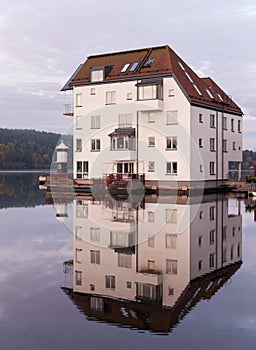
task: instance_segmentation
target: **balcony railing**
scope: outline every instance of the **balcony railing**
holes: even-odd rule
[[[63,104],[63,115],[68,116],[72,116],[74,115],[73,110],[73,105],[71,104]]]

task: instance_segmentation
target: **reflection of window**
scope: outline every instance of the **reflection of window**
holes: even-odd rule
[[[222,122],[223,130],[227,130],[227,117],[223,117],[222,120]]]
[[[177,209],[167,209],[165,210],[166,214],[166,223],[172,223],[176,224],[177,222]]]
[[[234,237],[236,232],[236,228],[234,226],[232,229],[232,236]]]
[[[234,128],[234,119],[231,119],[231,131],[234,132],[235,131]]]
[[[171,259],[167,259],[166,262],[166,273],[168,274],[177,275],[178,271],[177,273],[177,267],[178,261],[176,260]]]
[[[82,129],[82,125],[81,120],[82,122],[82,116],[76,116],[76,129],[79,130],[77,129]]]
[[[167,111],[166,122],[167,125],[174,125],[178,124],[178,111],[176,110],[172,110],[174,111]]]
[[[94,297],[90,297],[90,309],[93,311],[103,312],[104,310],[104,305],[103,298]]]
[[[155,268],[155,261],[153,260],[148,260],[148,270],[154,270]]]
[[[169,162],[165,163],[167,164],[167,170],[166,168],[167,174],[177,174],[177,162]]]
[[[115,104],[116,102],[116,91],[107,91],[106,94],[106,102],[107,106],[109,104]]]
[[[150,223],[154,222],[155,218],[155,213],[152,211],[148,211],[148,222],[152,222]]]
[[[101,148],[100,143],[100,139],[92,139],[91,142],[91,151],[100,151],[100,146]]]
[[[241,252],[241,248],[239,243],[237,246],[237,257],[240,257]]]
[[[215,175],[215,162],[211,161],[210,164],[210,175]]]
[[[151,112],[148,112],[147,115],[147,119],[148,123],[155,123],[155,113]]]
[[[154,248],[155,246],[155,236],[151,234],[149,234],[148,239],[148,247]]]
[[[79,218],[88,218],[88,202],[84,201],[77,201],[76,210],[76,217]]]
[[[169,150],[176,150],[177,148],[177,137],[175,136],[170,136],[166,138],[166,149]]]
[[[223,152],[227,152],[227,140],[225,139],[223,139]]]
[[[209,237],[209,241],[211,245],[214,244],[215,240],[215,230],[210,230]]]
[[[199,147],[202,148],[203,146],[203,139],[201,138],[199,138]]]
[[[209,256],[209,266],[210,268],[214,268],[215,263],[214,259],[215,261],[215,254],[213,253],[212,252]]]
[[[166,248],[175,249],[177,248],[177,234],[169,234],[168,232],[165,236],[165,246]]]
[[[198,246],[201,247],[202,245],[202,236],[199,236],[198,241]]]
[[[210,220],[214,220],[215,218],[215,207],[210,207],[209,216]]]
[[[203,123],[203,116],[200,112],[199,117],[199,123]]]
[[[82,284],[82,271],[75,271],[75,277],[76,285],[77,285],[81,286]]]
[[[199,214],[199,219],[202,220],[203,216],[203,211],[200,211]]]
[[[223,230],[222,237],[223,241],[226,241],[227,237],[227,227],[225,226],[224,225]]]
[[[234,245],[232,244],[231,246],[230,259],[233,260],[234,256]]]
[[[82,249],[76,249],[76,262],[78,263],[82,263]]]
[[[215,151],[215,138],[210,138],[210,151]]]
[[[225,263],[227,262],[227,250],[225,246],[223,249],[222,262]]]
[[[91,118],[91,129],[100,129],[101,127],[101,119],[100,115],[92,115]]]
[[[105,287],[108,289],[115,289],[115,276],[106,275],[105,278]]]
[[[151,147],[155,147],[155,137],[152,136],[148,138],[149,141],[148,146]]]
[[[158,286],[147,283],[137,283],[137,297],[142,298],[153,300],[156,300],[158,296],[157,286],[158,288]]]
[[[168,286],[168,294],[169,296],[173,296],[174,294],[174,288],[170,286]]]
[[[119,253],[118,254],[118,267],[120,267],[131,268],[132,266],[132,256],[131,254]]]
[[[242,121],[238,120],[238,133],[241,133],[241,122]]]
[[[215,128],[215,115],[214,114],[210,114],[210,126],[211,128]]]
[[[110,247],[113,248],[120,248],[133,246],[135,242],[134,240],[135,240],[134,232],[113,231],[112,231],[110,233]]]
[[[86,178],[88,177],[88,173],[89,163],[88,161],[78,161],[77,164],[77,178]]]
[[[100,264],[100,251],[96,250],[90,250],[90,262],[93,264]]]
[[[99,242],[100,240],[100,230],[99,228],[91,227],[90,230],[90,237],[91,241],[95,242]]]
[[[130,289],[132,288],[132,282],[128,281],[126,283],[126,287]]]
[[[200,271],[202,269],[202,265],[203,261],[201,260],[199,260],[198,265],[198,270]]]
[[[80,226],[76,226],[75,229],[75,236],[77,240],[81,240],[82,238],[82,227]]]

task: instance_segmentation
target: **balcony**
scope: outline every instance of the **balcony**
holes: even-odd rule
[[[73,110],[73,105],[71,104],[63,104],[63,115],[68,116],[72,116],[74,115]]]
[[[140,111],[162,111],[163,109],[163,100],[159,99],[151,99],[149,100],[137,100],[137,102],[140,106]]]

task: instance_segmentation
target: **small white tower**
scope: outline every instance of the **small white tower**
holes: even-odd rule
[[[68,152],[69,147],[64,144],[63,140],[61,140],[61,143],[56,147],[57,157],[57,172],[60,173],[66,173],[67,171]]]

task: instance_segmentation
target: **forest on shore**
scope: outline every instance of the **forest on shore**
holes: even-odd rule
[[[0,128],[0,170],[17,170],[50,169],[53,153],[61,135],[55,133],[40,131],[25,129],[6,129]]]

